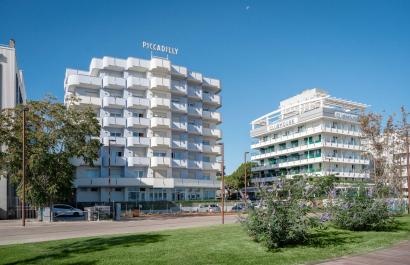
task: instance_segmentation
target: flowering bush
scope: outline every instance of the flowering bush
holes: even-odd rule
[[[381,199],[377,199],[370,194],[369,195],[363,187],[359,187],[358,192],[354,194],[344,194],[341,198],[341,202],[338,206],[334,206],[332,210],[332,217],[333,221],[338,227],[354,231],[365,231],[374,230],[376,231],[393,229],[396,223],[389,211],[387,202]]]

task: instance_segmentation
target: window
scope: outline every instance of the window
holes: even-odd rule
[[[110,113],[110,117],[122,117],[122,113],[112,112]]]
[[[91,192],[97,192],[98,190],[98,188],[93,187],[92,189],[91,187]]]
[[[116,193],[117,192],[121,192],[122,190],[122,188],[115,188]]]
[[[144,137],[144,133],[142,132],[133,132],[133,137]]]
[[[123,155],[123,153],[121,152],[116,152],[116,154],[118,157],[122,157]]]
[[[139,112],[134,112],[132,113],[133,117],[137,117],[142,118],[144,117],[144,114]]]
[[[110,132],[110,136],[113,137],[122,137],[122,133],[120,132]]]

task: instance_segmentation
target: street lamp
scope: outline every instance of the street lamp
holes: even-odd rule
[[[223,225],[224,223],[225,205],[224,206],[225,198],[225,193],[224,176],[224,145],[223,143],[219,143],[219,144],[221,147],[221,192],[222,190],[221,199],[221,203],[222,207],[221,212],[221,219]]]
[[[26,112],[30,109],[26,106],[23,107],[22,136],[22,200],[21,204],[22,210],[21,208],[22,222],[22,226],[25,226],[25,218],[26,220],[25,213],[25,193],[26,179],[25,181],[26,173],[26,123]]]
[[[245,152],[244,153],[244,165],[245,169],[244,167],[245,180],[244,191],[245,203],[245,207],[247,207],[247,163],[246,165],[247,161],[247,154],[249,154],[249,152],[247,151]]]

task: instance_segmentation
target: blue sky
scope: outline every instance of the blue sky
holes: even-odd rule
[[[24,70],[29,99],[38,99],[50,92],[62,100],[64,72],[67,67],[87,70],[92,57],[112,56],[125,58],[129,56],[149,58],[149,52],[141,48],[141,41],[146,40],[178,47],[179,55],[170,57],[173,62],[221,80],[223,86],[222,99],[223,130],[226,153],[227,174],[231,172],[243,159],[243,152],[250,147],[249,122],[259,116],[275,109],[281,100],[308,88],[317,87],[325,89],[335,96],[369,104],[374,111],[398,111],[401,105],[410,106],[410,1],[404,0],[386,1],[371,0],[259,1],[124,1],[36,1],[0,0],[1,13],[0,34],[0,43],[7,43],[9,38],[16,39],[20,67]]]

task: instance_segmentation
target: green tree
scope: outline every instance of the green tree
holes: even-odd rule
[[[225,177],[225,185],[229,192],[235,191],[240,193],[243,198],[241,190],[245,185],[245,163],[242,163],[232,174]],[[256,163],[248,162],[246,164],[246,168],[247,186],[249,186],[251,175],[252,177],[251,169],[255,164]]]
[[[97,138],[100,132],[100,126],[94,112],[89,108],[67,108],[64,104],[56,102],[54,98],[48,97],[40,101],[31,101],[27,103],[26,124],[26,201],[32,205],[37,206],[51,205],[54,201],[67,199],[71,192],[74,176],[75,167],[70,163],[70,159],[75,158],[83,159],[86,164],[93,166],[93,160],[98,158],[100,143]],[[11,179],[17,186],[17,191],[20,197],[22,192],[22,150],[23,106],[19,105],[15,108],[2,110],[0,114],[0,159],[0,165],[1,175]],[[74,98],[69,99],[70,104],[74,104],[78,101]]]

